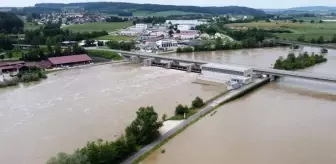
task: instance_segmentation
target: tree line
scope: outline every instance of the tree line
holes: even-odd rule
[[[122,42],[114,41],[110,41],[105,44],[111,49],[113,49],[120,50],[129,51],[135,48],[135,42],[121,41]]]
[[[296,57],[294,53],[289,53],[287,57],[285,58],[282,57],[282,56],[277,59],[273,67],[275,68],[273,69],[290,70],[294,70],[301,69],[312,66],[319,63],[326,62],[327,60],[321,53],[320,55],[312,53],[310,56],[307,51],[302,54],[298,54],[300,55]]]
[[[129,20],[128,18],[123,18],[115,16],[111,16],[105,19],[106,22],[125,22]]]
[[[160,135],[158,129],[162,126],[162,122],[158,120],[158,115],[155,111],[153,107],[140,107],[136,113],[136,118],[126,127],[124,135],[119,136],[115,141],[104,141],[100,139],[96,141],[91,141],[87,143],[85,147],[75,150],[73,154],[60,153],[48,160],[46,164],[109,164],[120,163],[128,157],[134,153],[140,148],[152,142],[157,139]]]
[[[21,53],[21,57],[20,60],[29,61],[37,61],[46,60],[51,57],[67,56],[71,55],[82,54],[87,54],[86,50],[76,44],[77,45],[70,46],[66,48],[62,48],[60,44],[59,43],[54,46],[49,45],[46,47],[33,48],[33,49],[26,51],[22,51],[16,48],[12,51],[16,53]]]
[[[323,36],[321,36],[317,38],[312,38],[311,40],[307,40],[305,35],[300,35],[297,39],[297,41],[301,42],[305,42],[309,43],[318,44],[333,43],[336,43],[336,34],[334,34],[332,38],[330,39],[332,40],[325,40]]]
[[[225,44],[221,38],[217,38],[216,37],[215,42],[206,42],[200,45],[190,46],[185,47],[181,48],[177,48],[176,52],[178,53],[193,52],[207,51],[226,50],[242,49],[247,48],[254,48],[271,47],[275,47],[276,45],[276,43],[272,41],[268,40],[265,40],[261,42],[258,42],[256,38],[250,38],[240,41],[226,41]]]

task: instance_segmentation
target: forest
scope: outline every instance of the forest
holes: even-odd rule
[[[23,29],[24,25],[23,21],[14,14],[13,13],[1,12],[0,13],[0,33],[19,33],[23,32]]]
[[[117,11],[126,11],[124,10],[133,11],[148,11],[152,12],[171,11],[178,11],[189,12],[209,14],[219,15],[220,14],[235,14],[252,15],[256,16],[261,15],[265,15],[264,11],[246,7],[233,6],[215,7],[210,7],[188,6],[165,5],[153,4],[139,4],[133,3],[111,2],[93,2],[91,3],[73,3],[65,4],[59,3],[55,4],[51,3],[44,3],[36,4],[35,7],[42,7],[53,8],[57,9],[67,7],[82,7],[88,11],[98,11],[102,12]]]

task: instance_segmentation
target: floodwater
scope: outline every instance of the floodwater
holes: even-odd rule
[[[63,71],[50,74],[49,78],[38,83],[11,88],[0,89],[0,164],[40,164],[44,163],[52,156],[61,151],[68,152],[72,152],[75,148],[79,148],[85,146],[86,142],[90,140],[102,139],[113,140],[122,133],[125,128],[135,117],[137,109],[142,106],[154,106],[155,110],[159,113],[159,119],[165,112],[169,117],[173,115],[175,107],[179,104],[191,104],[191,102],[197,95],[207,100],[221,92],[221,88],[213,86],[206,86],[193,83],[197,76],[197,74],[155,67],[145,67],[129,64],[120,66],[104,65]]]
[[[164,114],[172,115],[177,104],[189,104],[197,95],[207,100],[221,92],[222,88],[192,83],[197,79],[197,74],[154,67],[145,67],[129,64],[127,65],[104,65],[63,71],[50,74],[49,78],[40,82],[22,85],[15,87],[0,89],[0,163],[9,164],[41,164],[59,151],[71,152],[76,148],[82,147],[90,140],[103,139],[112,140],[122,133],[125,128],[135,117],[136,110],[142,106],[153,105],[160,118]],[[305,151],[312,151],[307,154],[308,159],[313,158],[312,153],[323,154],[328,157],[333,150],[335,142],[331,142],[335,137],[331,125],[336,125],[330,118],[334,116],[335,100],[332,94],[316,93],[312,91],[307,92],[305,88],[311,89],[312,84],[316,90],[332,92],[336,89],[331,87],[335,84],[322,84],[294,79],[286,78],[281,82],[266,86],[259,91],[223,107],[217,114],[211,117],[207,117],[189,128],[166,145],[167,151],[164,155],[154,154],[144,163],[224,163],[227,156],[241,160],[248,157],[238,152],[269,153],[262,158],[252,154],[249,157],[261,160],[273,159],[275,161],[279,158],[276,153],[286,153],[280,151],[281,146],[287,150],[289,145],[296,146],[294,140],[290,140],[292,135],[296,135],[303,138],[301,142],[294,151],[303,151],[300,155],[303,159],[306,155]],[[220,63],[229,63],[268,67],[280,56],[286,56],[291,50],[287,48],[273,48],[271,49],[260,49],[184,54],[169,54],[175,56],[205,60]],[[335,52],[330,51],[327,57],[330,61],[303,71],[309,71],[336,74],[332,68],[336,65]],[[263,146],[271,146],[258,150],[254,150],[252,141]],[[251,114],[240,116],[234,112],[244,114],[247,109]],[[268,120],[268,124],[262,125],[264,119]],[[273,149],[272,144],[276,146],[273,153],[268,149]],[[320,49],[304,49],[318,52]],[[329,146],[327,150],[323,151],[323,146]],[[279,139],[279,143],[270,143]],[[304,150],[308,147],[316,150]],[[252,163],[247,160],[241,163]],[[259,134],[266,134],[259,138]],[[301,112],[304,117],[299,117]],[[231,163],[229,157],[227,163]],[[276,131],[277,128],[283,131]]]
[[[208,115],[178,135],[143,161],[144,164],[158,164],[185,163],[202,164],[206,163],[253,164],[315,164],[319,163],[328,164],[332,164],[336,163],[336,127],[336,84],[289,78],[285,78],[275,82],[271,83],[239,99],[224,105],[217,109],[217,113],[212,116]],[[252,65],[261,66],[267,66],[273,63],[276,57],[283,54],[276,52],[268,54],[273,59],[268,59],[261,49],[254,49],[261,54],[254,54],[249,52],[245,55],[226,55],[228,52],[218,52],[209,54],[209,56],[217,57],[217,60],[210,57],[208,61],[219,62],[231,62],[243,64],[251,60]],[[302,71],[327,74],[336,76],[336,72],[334,70],[336,66],[336,51],[329,51],[327,63],[323,63]],[[198,58],[199,54],[184,54],[181,56],[188,57]],[[291,50],[284,48],[275,48],[283,51],[286,55]],[[161,153],[161,149],[165,149],[165,154]],[[223,58],[217,53],[225,54]],[[317,51],[311,48],[310,50]]]

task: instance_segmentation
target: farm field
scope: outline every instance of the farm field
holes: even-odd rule
[[[104,40],[119,41],[128,41],[134,39],[134,37],[129,36],[113,35],[105,35],[107,36],[102,36],[95,39],[100,40]]]
[[[231,27],[247,27],[252,28],[252,27],[268,29],[286,29],[291,31],[294,33],[280,33],[276,34],[279,38],[293,40],[297,40],[298,36],[304,35],[306,40],[309,41],[313,38],[316,39],[320,37],[321,36],[323,36],[325,40],[331,40],[334,34],[335,36],[336,32],[336,22],[311,23],[309,22],[300,23],[298,22],[296,23],[280,21],[275,21],[277,22],[260,22],[242,23],[230,24],[226,26]]]
[[[33,30],[38,29],[42,26],[40,25],[36,25],[32,23],[24,23],[24,30]]]
[[[108,32],[112,32],[132,25],[132,22],[114,22],[108,23],[110,22],[105,22],[103,23],[90,23],[86,24],[72,25],[64,27],[63,29],[67,29],[74,32],[87,32],[98,31],[102,31],[104,30]]]

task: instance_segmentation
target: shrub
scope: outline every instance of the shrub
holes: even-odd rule
[[[189,106],[184,106],[180,104],[176,107],[175,111],[175,115],[184,115],[184,113],[188,113],[189,108],[187,107]]]
[[[192,101],[192,106],[195,110],[195,108],[200,108],[204,106],[204,102],[203,101],[200,97],[196,97],[195,100]]]

